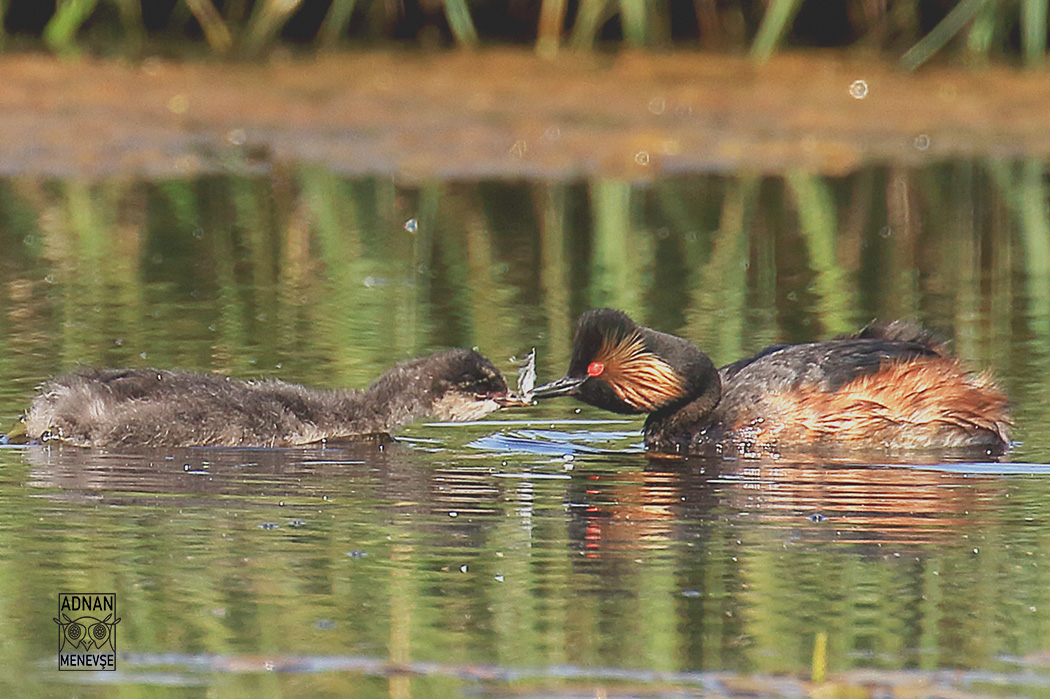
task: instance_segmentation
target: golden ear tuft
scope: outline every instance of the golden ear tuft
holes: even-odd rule
[[[685,388],[684,380],[668,363],[647,349],[640,333],[636,331],[619,340],[605,336],[590,366],[600,366],[601,370],[595,374],[588,370],[590,375],[607,383],[621,400],[636,409],[645,412],[650,412],[681,398]]]

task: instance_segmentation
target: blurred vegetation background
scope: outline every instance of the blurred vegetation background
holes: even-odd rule
[[[2,0],[0,45],[8,51],[42,47],[66,55],[82,51],[129,56],[144,51],[252,57],[282,46],[313,50],[366,46],[393,41],[426,48],[488,44],[529,46],[545,56],[564,48],[587,50],[598,48],[700,49],[745,52],[761,62],[781,48],[847,49],[867,55],[887,55],[899,60],[905,68],[915,68],[937,53],[978,62],[1002,60],[1041,67],[1046,59],[1048,0],[854,0],[828,3],[817,0],[764,0],[736,2],[721,0],[146,0]]]

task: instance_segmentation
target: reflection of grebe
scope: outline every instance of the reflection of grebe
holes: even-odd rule
[[[996,455],[1006,449],[1010,422],[1006,397],[987,376],[969,373],[923,330],[901,322],[867,328],[854,335],[824,342],[775,346],[716,370],[709,358],[685,339],[636,325],[625,313],[610,309],[596,309],[583,314],[578,322],[567,375],[535,390],[536,399],[568,394],[598,407],[622,413],[649,413],[645,426],[646,445],[660,451],[704,453],[714,448],[732,447],[748,451],[823,446],[831,448],[932,449],[977,448]]]
[[[429,416],[442,420],[461,421],[479,418],[503,406],[524,404],[508,388],[501,373],[477,351],[449,350],[429,357],[403,362],[385,372],[365,391],[321,391],[277,380],[245,382],[219,375],[148,369],[81,369],[45,384],[33,401],[24,422],[27,436],[37,441],[57,440],[79,446],[107,447],[120,446],[288,446],[363,435],[388,434],[410,422]]]

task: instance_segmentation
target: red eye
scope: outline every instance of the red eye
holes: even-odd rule
[[[597,362],[593,362],[589,364],[587,370],[587,374],[592,377],[598,377],[603,373],[605,368],[603,363]]]

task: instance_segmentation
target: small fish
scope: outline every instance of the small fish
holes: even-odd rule
[[[532,403],[536,380],[536,352],[534,347],[519,366],[517,385],[517,393],[522,400],[528,403]]]

